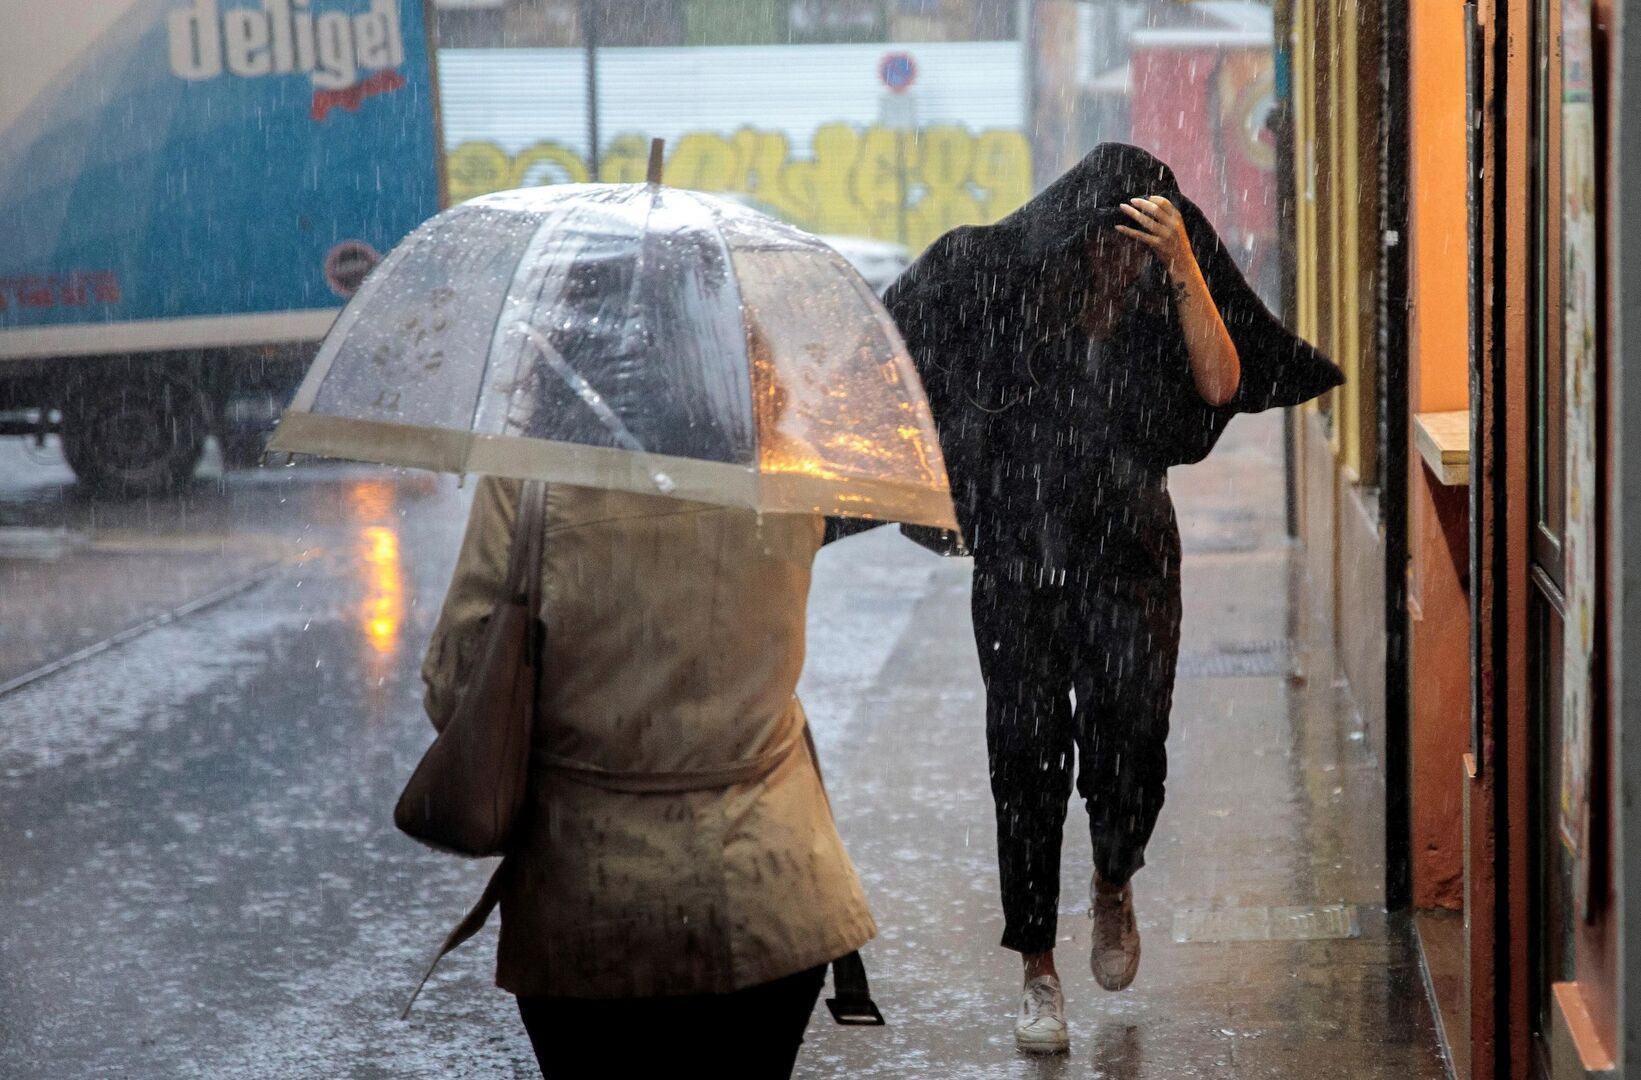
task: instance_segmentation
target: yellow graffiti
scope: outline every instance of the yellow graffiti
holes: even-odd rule
[[[855,235],[906,243],[915,252],[954,226],[991,223],[1020,206],[1031,194],[1030,150],[1025,134],[1007,129],[974,133],[956,125],[933,126],[910,134],[883,128],[828,124],[815,130],[810,159],[795,158],[786,134],[747,127],[727,136],[708,132],[687,133],[671,145],[664,175],[668,184],[698,191],[745,193],[792,224],[813,232]],[[468,141],[449,151],[447,166],[451,199],[461,201],[499,189],[589,180],[588,163],[563,144],[543,141],[510,156],[493,142]],[[641,182],[647,172],[648,140],[630,134],[610,141],[601,162],[599,179],[606,182]]]

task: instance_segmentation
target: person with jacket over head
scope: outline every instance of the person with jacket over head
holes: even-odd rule
[[[1338,367],[1283,327],[1253,292],[1203,213],[1181,194],[1171,168],[1143,149],[1104,143],[1022,208],[992,226],[958,228],[940,237],[885,295],[923,380],[940,436],[965,544],[973,556],[973,625],[987,700],[986,730],[996,815],[1004,922],[1002,945],[1023,954],[1025,985],[1015,1029],[1017,1045],[1027,1051],[1063,1051],[1069,1042],[1055,952],[1062,832],[1073,772],[1087,811],[1093,848],[1091,970],[1108,991],[1129,986],[1141,957],[1131,884],[1164,801],[1167,735],[1180,631],[1180,545],[1166,470],[1204,458],[1233,415],[1306,401],[1344,382]],[[927,545],[952,554],[955,540],[906,530]]]

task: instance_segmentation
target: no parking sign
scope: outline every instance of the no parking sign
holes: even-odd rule
[[[892,93],[902,93],[909,89],[917,76],[917,65],[911,54],[903,51],[895,51],[885,55],[879,63],[879,78]]]
[[[917,65],[911,54],[903,51],[887,53],[880,61],[878,69],[880,80],[888,90],[880,100],[879,125],[893,131],[912,131],[916,126],[914,95],[908,92],[917,75]]]

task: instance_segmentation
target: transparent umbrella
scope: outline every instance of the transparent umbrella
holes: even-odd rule
[[[466,473],[473,472],[651,493],[762,510],[852,516],[956,528],[947,479],[924,392],[896,327],[869,287],[843,258],[818,239],[729,200],[654,184],[552,186],[491,194],[449,209],[420,226],[373,271],[328,335],[269,449]]]

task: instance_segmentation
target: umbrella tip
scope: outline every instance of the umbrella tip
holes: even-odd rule
[[[664,148],[665,140],[661,138],[652,138],[650,145],[647,176],[647,182],[652,185],[660,185],[662,181]]]

